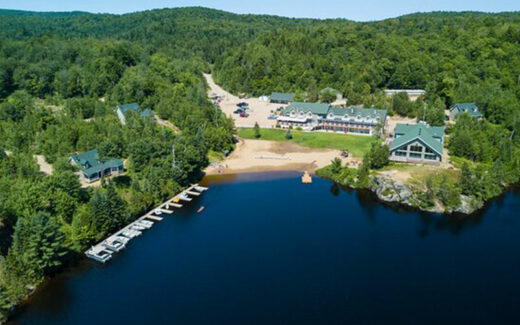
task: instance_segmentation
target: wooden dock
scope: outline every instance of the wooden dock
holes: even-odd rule
[[[125,244],[132,239],[142,234],[142,231],[152,227],[155,222],[158,222],[163,220],[162,214],[173,215],[173,211],[169,209],[171,207],[180,208],[184,205],[177,203],[181,200],[188,202],[193,200],[187,195],[191,195],[197,197],[209,188],[195,184],[178,194],[147,213],[102,241],[88,249],[85,253],[86,256],[100,262],[104,263],[112,258],[112,254],[125,248]],[[116,250],[113,245],[114,241],[119,242],[124,242],[124,244]],[[136,226],[143,230],[137,230],[131,229],[132,226]]]
[[[313,183],[312,182],[312,178],[308,172],[306,171],[305,171],[302,177],[302,183],[307,184]]]

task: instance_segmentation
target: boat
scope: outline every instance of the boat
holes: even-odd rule
[[[137,222],[143,225],[148,228],[152,227],[154,223],[154,222],[142,219]]]
[[[128,231],[123,231],[122,230],[121,235],[126,237],[130,239],[131,239],[142,234],[140,233],[142,232],[134,230],[130,230]]]
[[[206,207],[202,206],[197,210],[197,213],[201,213],[205,208]]]
[[[142,231],[146,229],[144,226],[138,224],[134,224],[130,226],[130,229],[136,231]]]
[[[100,246],[94,246],[85,252],[86,256],[99,262],[104,263],[111,259],[112,257],[112,252]]]
[[[118,252],[123,249],[125,248],[125,246],[124,242],[120,240],[116,237],[112,238],[110,238],[104,241],[103,242],[103,246],[107,248],[109,251]]]

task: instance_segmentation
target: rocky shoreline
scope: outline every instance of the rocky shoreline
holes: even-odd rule
[[[469,215],[482,208],[483,207],[483,203],[465,195],[461,195],[461,204],[456,208],[445,208],[440,204],[438,203],[431,207],[426,207],[421,204],[421,199],[418,192],[409,186],[393,179],[387,176],[371,176],[369,190],[373,192],[378,198],[380,200],[387,203],[401,204],[407,206],[420,209],[422,211],[437,213],[444,213],[451,214],[455,213]]]

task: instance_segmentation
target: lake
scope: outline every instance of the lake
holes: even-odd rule
[[[12,324],[370,324],[384,323],[405,324],[471,323],[476,324],[518,323],[520,314],[520,192],[513,190],[493,202],[480,214],[469,217],[449,217],[393,208],[379,203],[368,193],[344,190],[327,180],[314,177],[312,185],[302,185],[299,173],[272,173],[213,177],[204,181],[211,188],[188,207],[177,211],[128,244],[126,249],[106,265],[84,259],[43,286],[13,318]],[[201,214],[195,212],[202,205],[207,207]]]

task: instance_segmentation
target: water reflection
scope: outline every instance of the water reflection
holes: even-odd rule
[[[426,238],[434,232],[443,232],[447,231],[456,236],[467,230],[477,227],[482,223],[484,214],[488,211],[492,204],[498,209],[502,208],[505,203],[505,194],[493,200],[484,208],[471,215],[465,215],[457,214],[447,215],[435,213],[423,212],[411,207],[404,206],[399,204],[386,203],[379,200],[375,194],[367,190],[355,190],[342,186],[333,181],[330,189],[331,195],[338,196],[341,190],[349,194],[356,192],[357,201],[362,209],[367,220],[371,225],[376,223],[377,214],[381,212],[380,209],[391,209],[400,213],[411,213],[415,214],[419,217],[420,225],[417,233],[420,238]],[[520,190],[516,189],[513,195],[520,195]]]

